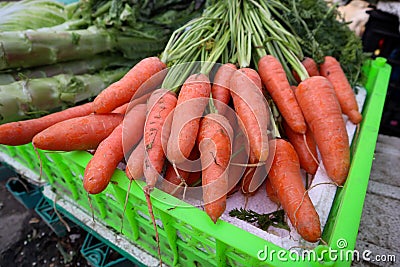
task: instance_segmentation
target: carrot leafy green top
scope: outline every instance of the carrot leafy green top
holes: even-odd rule
[[[305,56],[312,57],[320,64],[325,55],[335,56],[345,67],[345,71],[349,79],[353,83],[358,79],[360,67],[365,58],[362,52],[361,41],[348,29],[347,25],[336,20],[337,11],[334,5],[330,7],[322,0],[303,0],[299,1],[289,0],[278,1],[274,0],[257,1],[253,0],[240,0],[230,1],[225,0],[221,1],[210,1],[201,16],[187,23],[173,33],[161,56],[162,61],[171,66],[184,62],[208,61],[198,67],[200,72],[207,74],[216,62],[224,64],[228,62],[236,64],[240,67],[255,67],[258,61],[263,55],[268,54],[277,58],[283,66],[291,84],[298,84],[292,74],[292,68],[302,80],[308,77],[307,72],[301,63]],[[175,70],[180,73],[190,72],[187,65],[183,68]],[[167,82],[179,76],[171,74],[171,79],[167,79],[165,85],[175,87]],[[332,29],[327,30],[326,21]],[[339,41],[343,45],[337,45]]]

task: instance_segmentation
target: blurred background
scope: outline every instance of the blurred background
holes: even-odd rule
[[[362,38],[364,51],[370,53],[372,58],[380,56],[388,59],[388,63],[392,66],[392,72],[384,109],[381,120],[380,133],[387,135],[400,137],[400,34],[399,29],[400,7],[400,1],[378,1],[374,0],[368,1],[355,0],[349,1],[330,1],[340,5],[339,9],[344,19],[349,23],[349,27],[359,36]]]

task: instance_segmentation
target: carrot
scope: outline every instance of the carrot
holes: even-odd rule
[[[122,114],[124,115],[128,109],[130,103],[126,103],[116,108],[111,112],[113,113],[117,113]]]
[[[265,168],[261,166],[257,167],[247,167],[245,168],[241,182],[241,193],[248,195],[253,195],[257,190],[266,176]],[[257,72],[245,68],[242,69],[249,79],[256,85],[259,90],[263,93],[262,88],[262,83],[260,77]],[[248,164],[256,164],[260,162],[249,146],[245,146],[248,156]],[[239,120],[238,122],[242,129],[244,124]]]
[[[234,131],[240,130],[240,127],[238,127],[238,121],[237,114],[234,109],[229,106],[225,109],[225,110],[224,114],[222,114],[229,122],[232,128],[236,130]],[[219,112],[218,111],[218,114],[221,114]],[[242,134],[243,136],[243,133]]]
[[[268,176],[272,186],[276,191],[278,199],[289,218],[292,224],[300,235],[306,240],[310,242],[317,242],[321,236],[321,233],[319,217],[314,206],[305,190],[301,176],[300,170],[300,166],[297,154],[292,145],[288,142],[282,139],[276,139],[276,150],[271,168],[270,168]]]
[[[269,120],[268,121],[269,115],[265,101],[261,91],[257,84],[262,84],[260,83],[254,83],[251,78],[252,77],[256,76],[256,71],[248,68],[245,68],[235,71],[231,79],[231,94],[233,99],[234,107],[240,120],[239,119],[239,124],[242,128],[243,132],[248,136],[250,150],[252,150],[258,161],[265,161],[268,157],[268,140],[267,131]]]
[[[201,167],[202,169],[200,158],[200,154],[199,147],[196,145],[195,145],[190,154],[188,158],[188,160],[186,164],[182,164],[182,167],[186,170],[190,172],[192,174],[200,173],[201,175]],[[187,182],[189,183],[187,184],[192,185],[195,181],[196,183],[196,180],[192,180]],[[199,175],[189,175],[189,178],[193,178]]]
[[[213,83],[211,90],[212,96],[214,100],[214,104],[219,114],[225,114],[225,110],[230,100],[230,88],[229,90],[230,79],[234,71],[237,69],[235,65],[230,63],[226,63],[219,68],[214,78]]]
[[[146,113],[146,104],[141,104],[132,108],[127,114],[122,122],[115,128],[111,134],[100,143],[93,156],[85,168],[83,183],[85,190],[90,194],[97,194],[105,190],[108,185],[115,170],[124,157],[124,145],[129,148],[136,144],[142,137]],[[128,133],[125,137],[123,141],[123,133]]]
[[[241,191],[243,194],[251,196],[255,194],[258,189],[263,183],[267,176],[268,170],[272,163],[273,157],[275,150],[274,142],[270,141],[269,144],[269,155],[266,161],[262,162],[259,162],[251,150],[248,151],[249,157],[248,165],[246,169],[245,174],[242,178]]]
[[[231,152],[231,142],[233,135],[233,131],[227,119],[221,115],[215,114],[208,114],[201,120],[198,138],[199,149],[201,154],[200,158],[203,167],[202,174],[203,195],[204,207],[206,212],[212,220],[215,223],[225,210],[226,206],[226,197],[228,190],[228,169]]]
[[[89,194],[97,194],[103,191],[107,187],[116,168],[119,162],[123,159],[122,138],[122,126],[120,123],[109,136],[100,143],[93,156],[89,162],[85,169],[83,182],[84,188]]]
[[[254,175],[255,175],[256,167],[247,167],[241,181],[241,192],[246,195],[252,195],[256,192],[250,192],[249,187],[249,186]]]
[[[129,110],[130,110],[137,105],[146,103],[151,94],[152,93],[148,93],[144,95],[137,98],[133,98],[129,103],[126,103],[116,108],[111,112],[113,113],[119,113],[124,114]]]
[[[31,142],[33,137],[40,132],[49,127],[57,123],[69,119],[89,115],[93,109],[92,102],[69,108],[59,112],[54,113],[44,116],[40,118],[16,122],[12,122],[0,125],[0,144],[16,146],[26,144]]]
[[[276,190],[273,188],[271,183],[269,179],[266,179],[266,184],[265,182],[266,187],[266,191],[267,195],[271,201],[279,205],[280,205],[279,199],[277,195]]]
[[[162,170],[163,169],[166,156],[165,151],[167,141],[171,130],[172,116],[170,116],[176,106],[177,100],[175,93],[164,89],[160,89],[153,92],[148,102],[146,120],[144,128],[144,145],[145,151],[143,167],[143,171],[146,181],[146,185],[143,189],[146,199],[148,209],[155,232],[155,236],[158,250],[158,254],[160,262],[160,266],[162,266],[162,261],[157,226],[154,215],[150,195],[156,184]]]
[[[176,109],[174,110],[170,136],[168,140],[167,151],[167,156],[169,161],[174,164],[178,164],[183,162],[187,159],[195,144],[200,122],[200,119],[207,105],[211,90],[210,82],[207,76],[203,74],[194,74],[189,76],[181,88],[179,95]]]
[[[145,104],[140,104],[135,106],[130,110],[126,114],[122,123],[122,128],[123,128],[121,140],[122,140],[124,154],[127,154],[139,141],[143,135],[143,130],[146,117],[147,105]]]
[[[73,151],[74,150],[88,150],[97,148],[101,141],[111,134],[112,131],[122,122],[124,117],[122,114],[112,113],[108,114],[91,114],[86,116],[74,118],[62,121],[51,126],[34,136],[32,143],[34,147],[45,150]]]
[[[118,81],[112,84],[101,92],[94,100],[93,104],[95,113],[108,113],[117,107],[122,105],[130,101],[142,84],[143,84],[151,77],[166,68],[166,66],[159,58],[155,57],[149,57],[142,60],[138,63],[127,73]]]
[[[191,186],[199,180],[201,176],[200,167],[202,166],[197,166],[197,160],[199,160],[200,153],[196,145],[191,152],[188,159],[190,161],[185,162],[184,169],[176,168],[178,172],[180,177],[179,178],[172,164],[168,163],[167,166],[163,183],[163,191],[170,193],[176,191],[179,187],[184,185]]]
[[[302,134],[306,133],[306,126],[302,112],[296,100],[295,95],[291,89],[284,70],[280,62],[274,57],[270,55],[266,55],[259,60],[258,65],[258,70],[263,83],[277,106],[282,116],[287,122],[290,127],[296,132]]]
[[[319,71],[318,66],[315,61],[311,58],[309,57],[305,57],[302,62],[302,63],[310,77],[315,76],[320,76],[320,75]]]
[[[242,182],[241,189],[242,193],[250,196],[255,194],[257,190],[265,179],[267,175],[265,167],[261,166],[254,167],[247,167],[244,174],[242,178]],[[248,69],[243,69],[248,76],[259,89],[264,94],[262,87],[262,82],[258,73],[251,71],[245,71]],[[249,157],[249,164],[256,164],[260,162],[252,150],[247,145]],[[269,121],[269,118],[264,118],[268,121]],[[267,102],[265,103],[268,108]]]
[[[327,79],[321,76],[313,76],[300,83],[296,91],[296,97],[305,116],[305,118],[309,126],[321,155],[322,161],[328,176],[339,185],[342,185],[346,179],[349,170],[350,160],[350,156],[349,141],[339,103],[332,85]]]
[[[315,141],[313,137],[309,128],[308,127],[305,134],[306,144],[303,135],[296,133],[289,127],[284,120],[282,124],[286,135],[289,141],[293,146],[297,153],[299,157],[300,163],[301,168],[305,170],[308,173],[313,175],[316,173],[318,166],[318,156]]]
[[[169,182],[170,183],[163,182],[163,183],[162,187],[164,191],[170,194],[174,193],[175,196],[183,190],[181,190],[185,185],[186,184],[188,186],[192,186],[196,183],[201,179],[201,172],[199,171],[195,171],[191,172],[182,170],[181,169],[177,169],[179,174],[181,178],[177,176],[176,172],[172,164],[168,163],[165,174],[165,180]],[[184,185],[181,179],[182,178],[185,182],[185,184]]]
[[[335,58],[330,56],[326,56],[324,62],[320,65],[320,69],[321,75],[327,78],[332,84],[338,98],[342,112],[348,116],[351,122],[355,124],[359,124],[362,120],[362,116],[359,111],[358,106],[355,95],[339,62]]]
[[[188,179],[190,172],[185,171],[180,169],[177,169],[177,170],[179,174],[179,178],[172,164],[168,163],[167,162],[167,167],[165,173],[164,179],[165,179],[162,184],[162,190],[166,192],[175,196],[177,196],[181,191],[183,185],[188,185],[186,181]],[[184,180],[185,184],[183,182]]]
[[[261,78],[258,72],[250,68],[243,68],[239,70],[248,77],[258,89],[262,92],[262,83]]]
[[[135,148],[130,155],[128,159],[125,172],[126,172],[127,177],[131,180],[137,180],[143,177],[143,165],[145,152],[145,148],[143,138],[142,139]]]
[[[301,62],[302,64],[305,68],[309,76],[309,77],[316,76],[320,76],[320,75],[317,63],[311,58],[309,57],[305,57]],[[301,80],[299,76],[296,71],[293,71],[294,78],[295,78],[297,82],[301,82]]]
[[[172,117],[170,114],[176,106],[177,100],[175,94],[170,91],[160,89],[155,91],[154,91],[149,100],[147,108],[147,116],[144,128],[144,136],[145,158],[143,168],[144,174],[148,188],[153,189],[163,168],[166,156],[165,151],[166,143],[170,134],[170,130]]]
[[[242,187],[239,183],[242,177],[245,173],[246,168],[245,166],[248,162],[249,157],[247,152],[248,148],[247,149],[248,145],[246,141],[246,138],[241,130],[239,129],[236,134],[233,142],[232,155],[230,163],[229,168],[228,184],[229,194],[234,193],[230,191],[238,190],[235,189]]]
[[[194,185],[201,180],[201,171],[194,171],[190,172],[188,177],[187,178],[186,182],[189,186],[193,186]]]
[[[262,164],[262,165],[255,167],[247,167],[245,174],[245,175],[242,179],[242,184],[241,189],[243,194],[250,195],[250,196],[255,194],[256,193],[258,188],[260,187],[267,176],[266,167]]]

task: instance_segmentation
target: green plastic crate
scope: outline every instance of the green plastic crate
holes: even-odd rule
[[[19,146],[10,146],[0,145],[0,153],[3,153],[9,156],[14,160],[21,164],[27,168],[28,168],[35,174],[43,181],[52,181],[53,175],[49,169],[46,163],[48,159],[44,151],[38,150],[35,151],[31,143]],[[46,164],[42,164],[42,169],[40,162],[44,162]],[[20,170],[14,169],[15,172],[19,172]],[[4,162],[7,164],[10,162]],[[11,161],[9,165],[12,165]]]
[[[54,208],[53,203],[45,197],[42,197],[35,207],[36,212],[51,229],[58,237],[62,237],[66,235],[67,231],[66,227],[63,223],[59,216],[62,216],[63,221],[66,221],[66,219],[63,215],[59,213],[57,214]],[[70,226],[70,222],[66,222],[69,224]]]
[[[18,179],[9,179],[6,184],[6,187],[9,192],[12,193],[15,198],[23,205],[28,209],[33,209],[41,199],[42,197],[42,188],[40,187]]]
[[[152,194],[153,210],[157,221],[163,262],[171,266],[179,265],[184,266],[350,266],[350,260],[334,261],[325,256],[323,262],[307,259],[293,259],[293,254],[287,253],[278,260],[267,259],[261,262],[256,256],[266,247],[270,250],[283,251],[280,247],[224,221],[220,220],[214,225],[204,211],[197,208],[184,203],[156,189]],[[370,172],[391,70],[385,59],[378,58],[367,62],[362,70],[366,78],[364,84],[368,94],[363,111],[363,120],[358,138],[352,142],[357,148],[353,156],[348,178],[343,188],[338,189],[322,238],[327,242],[327,246],[321,245],[313,249],[319,256],[323,255],[329,247],[345,253],[354,249]],[[82,177],[86,165],[92,156],[86,152],[79,151],[64,153],[48,153],[43,152],[43,167],[50,175],[49,182],[59,195],[66,195],[87,211],[91,212],[87,193],[83,190]],[[132,184],[124,220],[123,234],[135,244],[156,257],[157,251],[153,227],[148,212],[142,188],[144,184],[140,181]],[[129,181],[122,171],[116,170],[110,184],[103,193],[91,197],[95,218],[116,230],[120,230],[123,205]],[[347,242],[345,248],[338,248],[338,242],[343,239]],[[33,149],[27,145],[16,149],[27,150]],[[164,199],[173,204],[165,204]],[[25,155],[17,155],[23,159]],[[31,151],[25,153],[31,156]]]
[[[0,181],[5,180],[11,177],[15,177],[17,175],[12,168],[5,163],[0,162]]]
[[[91,266],[96,267],[135,267],[136,265],[120,254],[116,251],[115,251],[103,241],[88,233],[86,236],[84,243],[81,248],[81,253],[86,259],[90,264]]]

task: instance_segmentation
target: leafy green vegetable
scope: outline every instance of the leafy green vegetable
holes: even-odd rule
[[[97,27],[107,29],[111,28],[119,30],[125,35],[140,36],[143,32],[148,37],[159,39],[164,39],[174,30],[192,18],[200,15],[204,4],[205,0],[190,1],[180,0],[165,0],[161,1],[147,0],[113,0],[109,1],[99,0],[88,0],[84,1],[80,0],[75,10],[71,15],[72,19],[85,21],[89,25],[93,25]]]
[[[285,220],[285,216],[284,210],[278,210],[270,213],[264,214],[260,214],[256,212],[251,210],[246,210],[242,208],[238,209],[234,209],[229,212],[229,216],[236,217],[241,220],[251,223],[256,223],[259,228],[265,231],[268,231],[269,227],[281,228],[289,231],[290,230]]]
[[[68,74],[62,74],[47,78],[28,79],[0,86],[0,124],[30,118],[34,118],[58,110],[63,107],[71,106],[78,102],[82,101],[95,96],[112,83],[118,80],[127,72],[128,68],[124,67],[113,70],[102,71],[91,74],[76,75]]]
[[[0,85],[3,85],[22,80],[50,77],[61,74],[71,74],[76,75],[85,74],[92,74],[104,70],[111,70],[120,67],[124,67],[129,68],[136,63],[136,61],[127,59],[118,54],[101,54],[91,58],[83,59],[65,62],[42,66],[34,67],[27,69],[6,71],[0,74]]]
[[[300,42],[305,55],[313,58],[318,63],[322,63],[324,55],[330,55],[338,59],[342,66],[351,84],[354,85],[359,81],[361,66],[368,56],[367,54],[363,53],[361,39],[352,32],[342,18],[337,10],[336,6],[328,6],[325,0],[281,0],[280,2],[292,11],[290,12],[283,12],[280,18],[281,22],[296,34]]]
[[[54,0],[22,0],[24,1],[2,3],[0,7],[0,31],[9,31],[31,29],[36,29],[44,27],[49,27],[63,23],[67,20],[67,13],[64,8],[64,5]]]
[[[139,1],[121,0],[104,1],[100,0],[82,0],[79,2],[66,6],[69,16],[67,22],[51,27],[46,27],[35,30],[0,32],[0,70],[26,68],[92,57],[98,54],[108,52],[121,52],[125,58],[136,60],[144,57],[157,55],[163,49],[169,35],[174,29],[201,12],[203,1],[199,5],[191,1],[173,1],[169,0],[159,1],[137,0]]]

